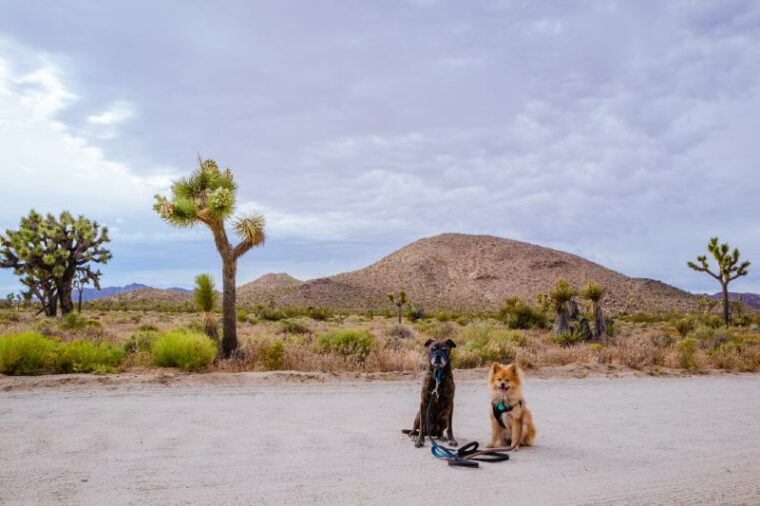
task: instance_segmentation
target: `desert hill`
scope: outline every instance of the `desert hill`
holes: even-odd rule
[[[270,275],[240,287],[238,300],[243,305],[272,302],[281,306],[323,306],[351,308],[385,307],[385,293],[405,289],[413,303],[422,305],[427,309],[491,310],[500,306],[507,297],[516,296],[532,301],[538,293],[550,291],[558,277],[563,277],[580,287],[589,279],[607,288],[605,303],[610,308],[636,310],[686,310],[696,308],[696,296],[659,281],[629,277],[572,254],[523,242],[484,235],[443,234],[414,242],[365,268],[355,271],[303,282],[282,274]],[[294,280],[287,283],[275,282],[279,279]]]

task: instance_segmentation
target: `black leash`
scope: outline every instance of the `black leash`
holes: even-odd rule
[[[431,438],[430,412],[433,402],[433,396],[438,399],[438,390],[442,377],[442,369],[436,368],[434,372],[434,377],[436,384],[431,396],[425,416],[425,423],[428,436],[431,442],[431,453],[437,459],[447,461],[449,466],[454,467],[477,468],[480,466],[479,462],[489,462],[493,463],[506,461],[510,458],[507,448],[499,448],[479,450],[479,444],[476,440],[466,444],[458,449],[448,447],[438,444],[432,436]]]

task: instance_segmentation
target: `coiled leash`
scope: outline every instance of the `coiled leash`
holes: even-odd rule
[[[431,393],[431,399],[428,405],[425,422],[426,423],[427,433],[431,443],[431,453],[437,459],[447,461],[449,466],[454,467],[479,468],[479,462],[501,462],[509,460],[509,455],[506,448],[498,448],[483,450],[479,450],[479,443],[475,441],[470,442],[458,449],[446,447],[437,443],[434,438],[430,436],[431,432],[430,419],[430,412],[433,402],[432,395],[437,400],[439,396],[438,390],[444,373],[440,367],[436,367],[433,374],[435,381],[435,386]]]

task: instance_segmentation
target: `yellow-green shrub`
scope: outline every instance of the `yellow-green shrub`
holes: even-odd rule
[[[10,375],[29,375],[43,372],[52,364],[54,357],[55,342],[36,332],[25,332],[17,334],[11,334],[0,337],[0,372]]]
[[[178,330],[162,334],[152,345],[152,355],[154,364],[160,367],[177,367],[186,371],[196,371],[204,369],[210,365],[216,355],[217,349],[216,344],[204,334],[196,332],[189,332]]]
[[[123,348],[104,343],[94,343],[90,341],[73,341],[58,345],[55,351],[55,371],[61,373],[88,373],[92,372],[99,373],[114,372],[127,354]]]
[[[319,353],[323,354],[328,353],[335,353],[347,357],[355,357],[363,362],[369,355],[375,342],[374,338],[368,331],[359,329],[338,329],[319,335],[315,341],[315,350]]]

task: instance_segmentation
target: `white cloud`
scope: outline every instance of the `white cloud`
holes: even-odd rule
[[[134,115],[134,108],[132,104],[124,101],[116,101],[109,106],[106,110],[99,114],[88,116],[87,121],[92,124],[109,126],[120,123],[133,117]]]

